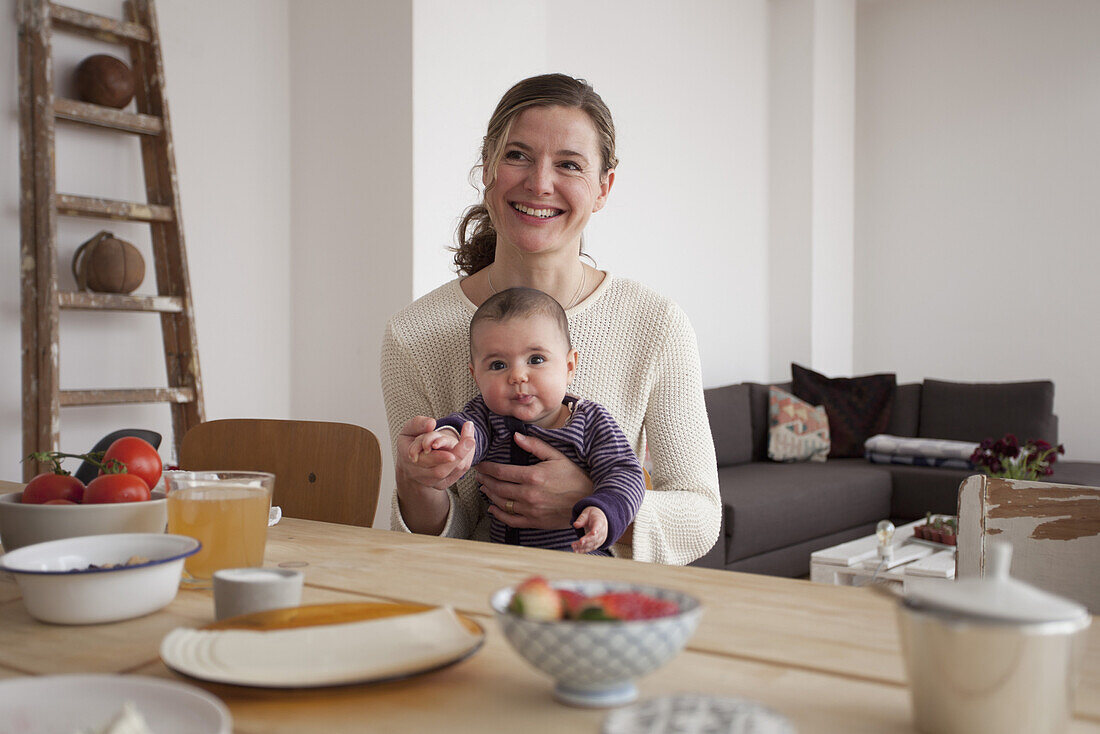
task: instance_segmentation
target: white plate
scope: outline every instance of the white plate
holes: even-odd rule
[[[22,677],[0,681],[0,734],[66,734],[104,727],[122,708],[124,703],[132,702],[155,734],[232,734],[232,721],[229,711],[219,699],[194,686],[159,678],[125,675],[60,675]]]

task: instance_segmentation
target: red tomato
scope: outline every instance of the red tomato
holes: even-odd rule
[[[26,485],[21,498],[22,503],[29,504],[43,504],[51,500],[62,499],[80,503],[85,492],[85,488],[82,482],[74,476],[51,473],[44,473],[36,476]]]
[[[162,461],[160,455],[152,445],[140,438],[131,436],[120,438],[113,442],[104,454],[103,461],[105,466],[112,459],[126,466],[127,473],[138,476],[144,481],[148,488],[152,488],[157,484],[162,472]]]
[[[62,505],[60,504],[69,505],[74,505],[78,503],[65,499],[52,499],[54,500],[49,500],[42,504],[51,505]]]
[[[88,484],[84,494],[84,504],[112,503],[142,501],[149,500],[151,496],[149,488],[141,477],[134,474],[102,474]]]

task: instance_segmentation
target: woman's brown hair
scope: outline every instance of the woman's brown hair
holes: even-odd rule
[[[602,99],[586,81],[561,74],[545,74],[520,81],[504,94],[491,117],[482,146],[479,167],[484,167],[488,172],[486,187],[490,189],[495,181],[497,167],[512,124],[519,114],[527,108],[557,106],[576,108],[585,112],[593,123],[599,141],[601,160],[601,179],[619,164],[615,154],[615,129],[610,111]],[[496,233],[483,197],[481,202],[467,209],[457,229],[454,261],[458,274],[471,275],[491,264],[495,257]]]

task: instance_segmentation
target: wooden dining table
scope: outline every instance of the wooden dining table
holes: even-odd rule
[[[302,603],[391,602],[450,605],[485,628],[485,643],[474,655],[446,668],[399,681],[302,690],[277,690],[241,687],[190,680],[168,669],[158,656],[161,639],[176,627],[202,628],[215,620],[211,591],[183,589],[166,608],[138,619],[91,626],[65,626],[37,623],[26,611],[12,575],[0,573],[0,678],[86,672],[150,676],[186,682],[210,691],[228,705],[237,733],[308,732],[600,732],[609,710],[570,707],[553,699],[551,680],[527,664],[507,643],[488,603],[492,592],[538,573],[552,580],[595,579],[637,582],[682,590],[700,599],[705,609],[697,630],[678,657],[639,681],[640,700],[675,694],[700,694],[757,701],[788,718],[799,732],[914,732],[894,602],[867,589],[816,584],[807,581],[689,567],[676,567],[286,518],[269,530],[264,566],[300,568],[306,575]],[[1095,624],[1089,630],[1071,732],[1100,732],[1100,629]]]

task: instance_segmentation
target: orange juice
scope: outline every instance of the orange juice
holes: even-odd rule
[[[270,490],[264,487],[219,483],[215,485],[202,485],[172,490],[167,495],[168,533],[194,537],[202,543],[202,549],[185,560],[185,571],[192,579],[209,580],[215,571],[226,568],[262,566],[265,547],[270,497]]]

